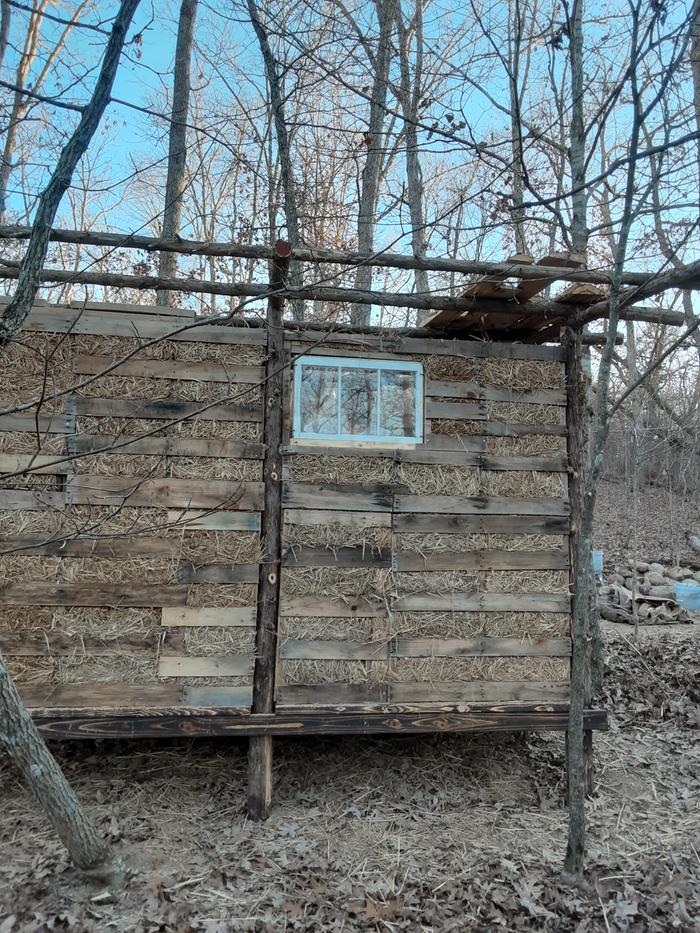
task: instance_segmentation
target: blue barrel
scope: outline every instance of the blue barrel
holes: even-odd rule
[[[674,584],[676,600],[682,607],[691,612],[700,612],[700,584],[692,582],[677,582]]]
[[[595,550],[592,553],[592,559],[594,574],[598,577],[602,576],[603,570],[604,552]]]

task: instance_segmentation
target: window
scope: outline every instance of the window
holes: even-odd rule
[[[390,444],[401,443],[421,443],[423,435],[423,376],[421,364],[408,361],[353,359],[308,356],[296,359],[294,375],[294,437],[300,439],[353,440]]]

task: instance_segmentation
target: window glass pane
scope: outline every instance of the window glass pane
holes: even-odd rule
[[[378,377],[376,369],[352,368],[342,368],[341,385],[341,433],[351,435],[377,435],[377,421],[376,402]]]
[[[380,374],[381,383],[381,422],[379,434],[383,436],[412,437],[416,434],[415,412],[416,402],[416,372],[403,372],[396,370],[382,370]]]
[[[298,376],[301,380],[301,429],[302,433],[336,435],[338,428],[337,416],[338,396],[338,367],[314,366],[303,366],[299,369]]]

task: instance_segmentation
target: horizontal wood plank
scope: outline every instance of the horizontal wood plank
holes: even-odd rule
[[[570,696],[570,685],[568,681],[550,682],[518,681],[455,681],[453,682],[431,682],[391,683],[390,688],[390,701],[397,703],[484,703],[502,704],[515,703],[568,703]]]
[[[187,607],[183,608],[163,608],[161,618],[162,627],[249,627],[255,625],[256,609],[255,605],[246,607],[198,608]]]
[[[264,455],[264,444],[240,440],[227,440],[216,438],[151,437],[143,437],[124,435],[96,434],[84,434],[70,437],[68,442],[69,452],[73,454],[93,453],[106,450],[105,456],[113,447],[119,455],[143,455],[243,459],[261,460]]]
[[[177,572],[178,582],[188,584],[222,584],[245,583],[258,584],[259,568],[258,563],[238,564],[227,563],[219,564],[195,565],[189,562],[181,565]]]
[[[552,346],[444,338],[349,334],[337,332],[332,335],[333,342],[363,349],[343,349],[341,356],[396,359],[400,355],[453,356],[474,359],[519,359],[564,362],[564,352],[560,346]],[[292,345],[292,351],[307,352],[304,343],[313,343],[329,335],[327,331],[309,329],[285,335]],[[337,349],[318,346],[313,349],[314,355],[338,355]],[[381,347],[387,348],[382,352]]]
[[[33,710],[32,714],[37,727],[49,738],[104,738],[169,737],[277,735],[310,735],[403,734],[512,731],[565,731],[568,726],[568,711],[543,707],[535,709],[503,708],[473,709],[448,712],[430,710],[403,712],[393,707],[385,711],[282,711],[261,714],[225,710],[147,709],[125,709],[110,715],[92,714],[85,710]],[[585,710],[584,729],[607,729],[607,716],[604,710]]]
[[[186,418],[190,420],[259,422],[262,420],[262,408],[258,405],[218,404],[212,405],[207,402],[180,401],[168,399],[151,400],[131,399],[112,399],[84,396],[76,396],[74,400],[76,416],[84,416],[163,420],[174,420]]]
[[[524,637],[478,637],[461,639],[417,638],[396,638],[391,645],[391,655],[398,658],[445,657],[571,657],[571,642],[570,638]]]
[[[477,571],[500,570],[535,570],[566,569],[569,565],[569,555],[568,550],[562,548],[555,550],[522,551],[518,550],[488,550],[448,552],[431,550],[423,554],[401,552],[396,555],[394,563],[394,570],[405,572],[436,571],[440,572],[473,570]]]
[[[120,536],[105,536],[104,538],[73,536],[67,537],[33,534],[14,537],[0,537],[0,555],[10,553],[20,556],[93,557],[104,558],[127,559],[146,555],[151,556],[174,557],[181,551],[178,542],[164,537],[142,535]]]
[[[394,531],[412,533],[439,532],[445,534],[527,534],[564,535],[569,533],[569,517],[556,517],[529,515],[448,515],[447,514],[394,514],[393,519]]]
[[[366,528],[391,527],[392,517],[390,513],[374,512],[367,513],[350,511],[323,509],[303,509],[285,508],[283,512],[283,519],[285,524],[294,524],[308,526],[329,525],[334,524],[350,528]]]
[[[511,437],[515,438],[524,436],[535,435],[558,436],[564,437],[567,432],[566,424],[534,423],[523,423],[486,421],[479,425],[479,432],[487,436],[504,437]]]
[[[281,615],[287,617],[332,618],[386,618],[388,614],[387,605],[377,602],[371,601],[363,597],[335,597],[337,598],[286,596],[282,594],[280,608]]]
[[[182,689],[179,685],[151,684],[138,685],[121,683],[98,683],[91,682],[71,684],[44,684],[18,685],[18,690],[23,701],[28,708],[75,708],[88,707],[95,710],[106,709],[113,710],[126,707],[172,707],[181,703]]]
[[[182,606],[186,604],[188,588],[182,585],[116,584],[61,584],[35,582],[30,583],[7,583],[0,586],[0,606],[60,606],[120,608],[125,607],[149,607]]]
[[[167,522],[172,523],[175,527],[186,531],[199,530],[231,530],[259,532],[261,523],[261,512],[240,512],[221,510],[208,511],[184,509],[169,509],[167,513]]]
[[[158,667],[158,676],[163,677],[214,677],[245,676],[253,673],[253,656],[186,656],[160,656]]]
[[[378,483],[365,485],[351,484],[322,483],[318,484],[290,481],[284,483],[283,496],[283,505],[287,508],[304,508],[349,511],[374,512],[388,512],[392,510],[395,492],[405,490],[406,487]]]
[[[336,547],[288,546],[285,550],[283,561],[283,566],[294,567],[336,567],[340,568],[355,567],[390,568],[392,564],[390,551],[369,547]]]
[[[48,414],[38,414],[31,412],[17,412],[13,413],[0,415],[0,432],[26,432],[40,435],[47,434],[71,434],[74,430],[74,418],[70,415],[64,413]]]
[[[389,649],[387,641],[377,642],[360,642],[348,640],[294,639],[281,638],[279,648],[279,654],[280,660],[349,660],[356,661],[387,660],[389,656]]]
[[[434,398],[448,398],[508,402],[518,404],[535,404],[565,406],[566,402],[566,395],[564,389],[550,389],[528,390],[469,381],[451,381],[426,379],[425,384],[425,390],[426,396]]]
[[[27,472],[34,474],[62,474],[71,469],[68,461],[64,460],[60,463],[55,462],[61,460],[61,455],[15,454],[0,454],[0,473],[11,474]]]
[[[80,310],[50,305],[44,308],[39,307],[32,311],[23,325],[23,330],[38,333],[67,333],[122,337],[145,340],[160,339],[181,342],[213,343],[263,347],[268,339],[264,328],[236,327],[204,323],[182,329],[185,325],[178,320],[168,320],[140,313],[128,313],[112,314],[99,310]]]
[[[103,506],[120,505],[151,507],[219,509],[249,511],[259,511],[262,504],[262,484],[223,480],[156,478],[145,478],[126,476],[101,476],[86,474],[76,474],[68,477],[66,484],[66,495],[71,504]]]
[[[0,653],[7,656],[28,657],[90,657],[151,656],[155,659],[158,649],[158,639],[155,635],[150,637],[122,636],[107,640],[92,636],[51,630],[45,630],[40,633],[31,632],[13,633],[0,633]]]
[[[15,511],[63,511],[66,504],[66,496],[64,492],[45,490],[0,489],[0,510]]]
[[[118,363],[115,369],[110,369],[109,375],[121,377],[131,376],[179,381],[257,384],[262,382],[265,373],[261,366],[246,366],[215,361],[189,362],[177,360],[157,360],[138,357],[120,363],[118,358],[102,355],[78,355],[74,364],[74,371],[79,374],[90,375],[101,373]]]
[[[393,611],[432,612],[504,612],[508,611],[521,612],[566,613],[570,611],[570,598],[568,594],[560,593],[487,593],[481,592],[473,593],[453,592],[448,594],[416,593],[398,596],[392,600],[391,607]]]
[[[426,405],[426,417],[438,420],[476,420],[481,421],[487,418],[485,403],[479,401],[469,402],[436,401],[428,399]]]
[[[544,497],[538,498],[525,498],[513,496],[480,496],[402,495],[395,496],[395,511],[399,513],[424,513],[444,515],[524,515],[562,517],[568,515],[568,504],[564,499]]]

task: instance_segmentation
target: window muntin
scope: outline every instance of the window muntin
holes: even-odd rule
[[[423,376],[421,364],[408,361],[359,359],[308,356],[296,359],[294,378],[294,438],[358,441],[392,444],[399,443],[421,443],[423,438]]]

